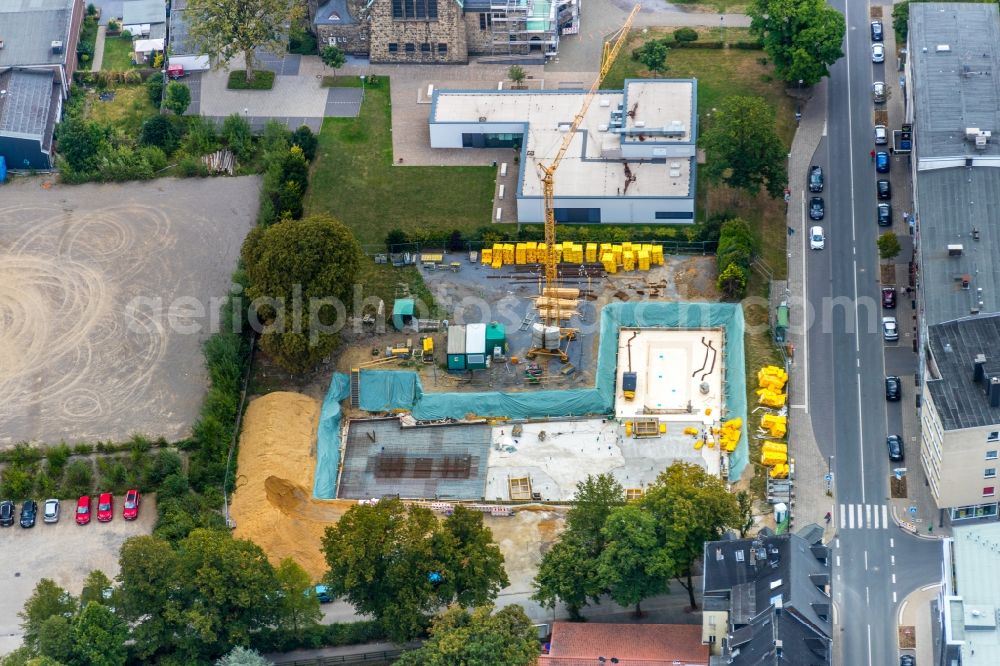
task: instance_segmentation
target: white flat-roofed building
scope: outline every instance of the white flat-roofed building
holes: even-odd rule
[[[665,224],[694,222],[697,123],[695,79],[627,79],[623,91],[601,91],[595,96],[555,175],[555,210],[557,222]],[[517,218],[520,223],[543,222],[543,190],[537,166],[550,164],[585,100],[586,90],[503,91],[436,90],[429,122],[432,148],[512,147],[520,150],[520,171],[517,190]]]

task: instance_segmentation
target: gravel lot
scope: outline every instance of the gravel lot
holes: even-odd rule
[[[138,520],[126,521],[121,517],[124,496],[115,497],[115,516],[110,523],[97,523],[95,496],[91,524],[79,527],[74,520],[75,501],[62,500],[59,523],[51,524],[41,522],[42,504],[40,500],[38,521],[34,528],[23,529],[17,523],[12,527],[0,528],[0,553],[4,554],[4,565],[0,569],[0,647],[0,656],[16,649],[21,643],[20,619],[17,615],[41,578],[49,578],[73,594],[79,594],[86,576],[94,569],[100,569],[112,580],[118,573],[118,552],[124,541],[131,536],[151,534],[156,522],[155,496],[143,496]]]
[[[135,432],[176,440],[188,434],[208,384],[201,351],[237,263],[241,243],[256,220],[260,178],[167,179],[119,184],[57,185],[48,178],[20,178],[3,187],[0,196],[0,448],[23,440],[37,442],[123,440]]]

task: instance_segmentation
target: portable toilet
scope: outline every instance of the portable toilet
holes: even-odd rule
[[[486,368],[486,324],[482,323],[475,323],[466,326],[466,339],[465,343],[466,363],[466,368],[472,370]]]
[[[507,346],[505,336],[505,328],[502,323],[492,322],[486,326],[485,337],[485,345],[486,353],[492,356],[497,353],[496,351],[498,347],[500,355],[506,355],[507,351]]]
[[[466,346],[466,333],[465,326],[453,325],[448,327],[447,350],[447,369],[450,371],[466,370],[465,344]]]
[[[6,161],[4,156],[0,155],[0,185],[6,181],[7,171]]]
[[[413,298],[402,298],[395,300],[393,308],[392,319],[394,328],[399,331],[403,331],[405,327],[411,324],[414,318],[415,302]]]

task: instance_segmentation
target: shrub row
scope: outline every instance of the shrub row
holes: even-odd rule
[[[308,627],[297,636],[286,630],[273,629],[261,632],[252,637],[253,647],[261,652],[285,652],[297,649],[312,649],[366,643],[385,639],[386,634],[378,621],[358,621],[347,623],[341,623]]]
[[[718,286],[728,299],[742,298],[745,294],[749,271],[755,248],[755,243],[751,229],[745,221],[737,217],[724,222],[721,226],[717,252]]]

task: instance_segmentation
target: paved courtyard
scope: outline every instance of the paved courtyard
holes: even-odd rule
[[[4,187],[0,207],[0,447],[21,441],[72,442],[125,439],[135,432],[175,440],[188,435],[208,385],[201,350],[222,297],[227,293],[243,239],[254,224],[258,203],[258,177],[198,179],[162,179],[146,183],[61,186],[41,178],[16,179]]]

